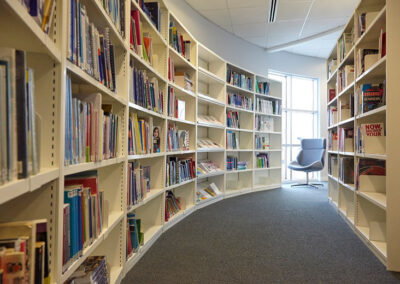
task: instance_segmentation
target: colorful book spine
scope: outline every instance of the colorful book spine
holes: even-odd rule
[[[195,162],[192,158],[186,159],[179,159],[178,157],[174,157],[168,156],[166,163],[166,187],[173,185],[192,179],[196,177]]]

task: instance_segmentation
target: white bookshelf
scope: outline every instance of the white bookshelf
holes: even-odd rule
[[[253,105],[256,97],[274,101],[282,101],[281,87],[279,83],[230,63],[196,40],[189,30],[169,11],[167,6],[160,0],[162,20],[160,33],[152,24],[150,20],[134,0],[125,0],[125,15],[130,15],[131,10],[139,10],[143,32],[149,33],[153,41],[152,51],[158,60],[151,65],[129,48],[129,18],[125,17],[126,36],[122,36],[108,14],[104,10],[101,1],[84,0],[89,18],[99,28],[109,28],[111,41],[115,47],[116,92],[110,90],[67,59],[67,21],[68,1],[56,0],[56,19],[49,35],[44,34],[19,1],[5,0],[0,3],[0,45],[26,50],[28,66],[35,70],[35,109],[42,117],[40,148],[40,170],[38,174],[21,180],[15,180],[0,186],[0,222],[46,218],[48,222],[51,278],[51,283],[61,283],[67,280],[89,255],[106,255],[108,264],[111,283],[119,283],[127,273],[165,231],[196,210],[226,198],[257,191],[281,187],[281,115],[272,115],[276,127],[269,131],[254,131],[255,115],[264,115],[251,110],[242,109],[227,104],[227,92],[237,93],[252,99]],[[71,78],[73,93],[83,95],[96,92],[101,94],[103,103],[112,105],[114,113],[122,118],[120,138],[120,154],[114,158],[100,161],[65,166],[64,162],[66,75]],[[109,205],[108,224],[101,234],[65,272],[62,268],[64,184],[65,176],[93,170],[98,172],[99,189],[103,190]],[[154,124],[161,127],[161,153],[128,155],[128,118],[130,113],[135,113],[140,117],[152,117]],[[129,79],[132,74],[130,63],[140,70],[144,70],[150,78],[156,78],[164,96],[164,113],[158,113],[135,104],[129,100],[130,89]],[[222,171],[201,176],[166,188],[165,164],[168,156],[188,157],[196,161],[209,159],[215,162]],[[150,191],[144,200],[132,206],[127,206],[127,163],[133,161],[144,166],[151,166]],[[127,214],[133,212],[141,219],[145,242],[133,256],[126,258],[126,230]],[[185,151],[166,152],[167,128],[170,123],[176,124],[179,128],[188,130],[190,134],[190,149]],[[190,63],[169,45],[169,24],[171,20],[185,39],[191,40]],[[168,80],[168,57],[173,58],[176,70],[187,71],[191,76],[195,86],[191,92]],[[176,97],[186,102],[186,118],[182,120],[168,116],[167,105],[168,86],[174,88]],[[165,197],[168,190],[185,201],[184,209],[165,222]],[[227,69],[232,69],[253,79],[250,90],[226,84]],[[196,191],[199,186],[206,186],[214,182],[221,191],[221,195],[196,203]],[[246,170],[226,171],[226,159],[228,155],[249,162]],[[226,113],[228,109],[240,112],[241,129],[226,127]],[[234,131],[239,137],[239,149],[226,149],[226,131]],[[256,169],[256,153],[268,153],[271,159],[269,168]],[[255,93],[255,78],[271,83],[269,95]],[[257,135],[269,136],[270,149],[256,149],[254,141]],[[197,138],[208,138],[222,146],[218,148],[197,148]],[[198,115],[213,115],[221,124],[204,123],[198,120]],[[14,29],[7,28],[11,22]]]
[[[338,211],[339,214],[361,239],[386,266],[389,271],[400,271],[400,247],[397,241],[400,235],[397,205],[400,198],[397,188],[397,165],[399,158],[397,146],[400,138],[397,129],[398,115],[396,114],[399,103],[396,93],[397,70],[400,62],[400,58],[396,55],[400,44],[400,37],[396,31],[400,23],[396,11],[400,11],[400,2],[391,0],[361,0],[354,13],[345,27],[344,32],[350,32],[358,23],[358,17],[362,12],[371,15],[365,31],[360,37],[356,34],[352,45],[341,61],[337,63],[339,69],[348,64],[357,65],[357,53],[360,49],[369,48],[378,49],[381,27],[386,33],[386,55],[378,59],[360,74],[355,72],[353,82],[344,88],[340,93],[336,93],[336,97],[328,103],[327,107],[338,106],[338,123],[328,126],[328,132],[336,132],[343,127],[350,127],[354,129],[363,123],[384,122],[386,130],[386,136],[381,145],[376,144],[365,153],[360,154],[352,149],[341,152],[337,148],[329,149],[328,157],[354,157],[354,171],[357,171],[357,161],[367,158],[386,161],[386,176],[360,176],[358,190],[354,184],[346,184],[338,178],[338,164],[334,166],[333,172],[329,175],[328,186],[329,199]],[[340,104],[346,103],[349,99],[351,94],[357,94],[357,90],[362,84],[371,83],[382,83],[386,78],[386,105],[364,113],[351,116],[345,111],[340,116]],[[327,78],[328,90],[332,88],[337,89],[337,69]],[[336,45],[328,61],[339,58],[339,45]]]

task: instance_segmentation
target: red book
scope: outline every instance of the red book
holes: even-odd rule
[[[386,32],[383,32],[382,35],[382,52],[381,57],[384,57],[386,54]]]
[[[182,54],[185,58],[185,48],[184,44],[183,37],[184,36],[180,35],[180,39],[182,50]]]
[[[335,98],[336,94],[336,90],[334,89],[329,89],[329,101],[333,100]]]

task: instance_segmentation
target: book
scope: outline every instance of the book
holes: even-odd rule
[[[144,2],[144,4],[148,11],[148,14],[147,14],[151,20],[153,24],[159,32],[161,32],[161,28],[162,16],[161,10],[159,4],[159,2]]]
[[[227,101],[228,105],[233,107],[240,108],[247,110],[253,110],[253,104],[252,99],[238,93],[233,93],[227,92]]]
[[[168,191],[166,192],[165,205],[165,222],[168,222],[170,219],[172,217],[178,213],[180,211],[184,209],[181,203],[182,201],[182,199],[178,197],[176,197],[174,193],[172,191]]]
[[[194,85],[190,74],[188,72],[176,71],[174,73],[174,82],[179,86],[188,91],[193,92]]]
[[[387,102],[385,102],[384,85],[382,84],[364,84],[361,86],[360,107],[361,113],[364,113],[382,106]]]
[[[150,191],[151,183],[151,167],[142,165],[138,162],[128,162],[128,170],[127,174],[128,178],[127,193],[127,205],[132,206],[144,200]]]
[[[227,171],[231,171],[238,170],[236,171],[244,170],[248,169],[248,161],[241,161],[235,156],[227,156],[226,161],[226,167]]]
[[[273,117],[264,116],[260,115],[256,115],[255,118],[255,129],[256,131],[267,132],[274,132],[274,121]]]
[[[197,174],[200,179],[201,175],[213,173],[216,173],[222,171],[219,167],[214,161],[210,160],[201,160],[197,162]]]
[[[186,60],[190,62],[190,51],[191,41],[183,38],[183,34],[179,31],[180,27],[179,29],[175,24],[173,20],[170,21],[169,30],[169,43],[172,48],[173,48],[186,59]]]
[[[371,154],[371,150],[373,151],[372,154],[385,154],[385,127],[384,123],[365,123],[367,124],[362,124],[357,127],[356,134],[356,153],[367,153]]]
[[[186,116],[185,109],[185,101],[183,100],[179,100],[178,98],[177,103],[177,117],[175,117],[181,120],[185,120]]]
[[[226,114],[227,127],[236,128],[240,129],[240,124],[239,113],[238,111],[234,111],[230,110],[227,109]]]
[[[345,65],[344,67],[339,69],[337,73],[337,92],[339,93],[341,92],[354,81],[355,73],[354,65]]]
[[[160,137],[160,131],[159,127],[155,126],[154,128],[153,126],[153,153],[159,153],[160,151],[161,138]]]
[[[253,89],[253,79],[249,76],[245,74],[240,73],[231,69],[228,66],[227,75],[227,83],[250,91]]]
[[[158,133],[162,133],[162,128],[158,125],[153,125],[153,117],[138,117],[137,113],[130,112],[128,122],[128,151],[129,155],[133,155],[148,154],[153,153],[154,146],[153,141],[154,132],[155,128],[153,127],[158,127],[159,130]]]
[[[198,203],[204,200],[218,196],[222,194],[221,192],[215,183],[204,182],[204,183],[199,184],[197,185],[196,196],[196,202]]]
[[[136,217],[136,213],[129,213],[127,216],[127,248],[128,246],[127,253],[127,258],[129,258],[133,253],[138,251],[139,247],[144,244],[144,235],[141,229],[141,219]]]
[[[256,97],[255,106],[255,110],[262,113],[267,114],[280,115],[281,113],[281,102],[278,100],[270,100]]]
[[[172,156],[168,156],[166,163],[166,187],[173,185],[192,179],[196,177],[195,165],[195,161],[191,158],[180,158]]]
[[[354,158],[352,157],[340,157],[339,164],[339,178],[343,183],[348,184],[354,184]]]
[[[226,133],[226,148],[228,149],[235,150],[240,148],[239,143],[239,133],[229,130],[227,130]]]
[[[189,136],[190,134],[188,130],[183,130],[178,128],[177,124],[173,123],[169,123],[168,125],[167,142],[167,151],[171,152],[172,151],[184,151],[189,150],[190,146],[189,145]]]
[[[335,98],[336,96],[336,90],[334,87],[333,89],[329,89],[328,92],[328,102],[329,102]]]
[[[356,167],[356,175],[355,177],[356,189],[359,190],[360,184],[360,176],[366,176],[364,175],[373,176],[386,176],[386,161],[382,160],[372,159],[359,159],[357,164]]]
[[[213,141],[209,138],[198,138],[197,141],[197,147],[200,148],[223,148],[223,146]]]
[[[269,153],[257,153],[256,156],[256,162],[257,168],[268,168],[270,167],[269,158]]]
[[[269,136],[264,135],[260,135],[256,134],[255,137],[255,149],[260,150],[264,150],[269,149],[271,148]]]
[[[218,126],[223,126],[223,123],[221,122],[216,118],[212,115],[199,114],[198,113],[197,118],[198,123],[208,124],[212,124]]]
[[[76,270],[69,278],[65,283],[68,284],[84,284],[88,283],[109,284],[109,273],[107,269],[107,261],[106,256],[99,256],[93,255],[95,256],[89,256]]]
[[[256,89],[255,91],[260,94],[267,95],[269,94],[270,87],[270,83],[268,82],[259,82],[256,78],[256,83],[255,85]]]

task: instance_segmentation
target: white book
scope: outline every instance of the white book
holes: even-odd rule
[[[185,101],[177,99],[179,100],[177,100],[178,104],[178,113],[177,118],[183,120],[185,120]]]

